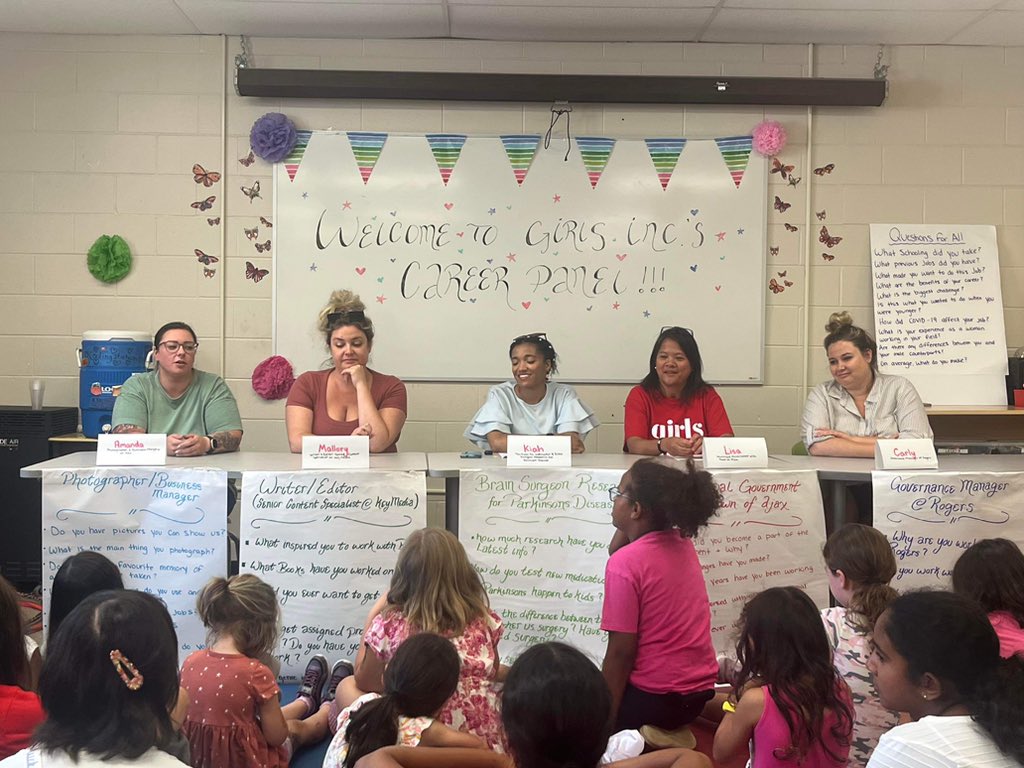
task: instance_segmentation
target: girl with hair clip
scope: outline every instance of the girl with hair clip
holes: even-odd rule
[[[986,612],[1000,642],[1000,654],[1004,659],[1015,655],[1024,657],[1024,556],[1016,543],[1007,539],[996,538],[977,541],[962,554],[953,568],[952,577],[953,590],[977,601]]]
[[[872,458],[878,438],[931,438],[933,434],[921,399],[913,385],[904,377],[882,374],[877,371],[877,344],[863,329],[855,326],[848,312],[832,313],[826,326],[827,333],[824,342],[833,379],[814,388],[808,396],[802,416],[801,433],[809,455]]]
[[[898,713],[887,710],[881,704],[866,665],[870,654],[871,632],[878,617],[899,594],[888,584],[897,572],[897,565],[890,544],[884,535],[872,527],[858,524],[849,524],[840,528],[829,537],[823,548],[831,593],[839,605],[820,612],[833,654],[833,664],[850,688],[854,710],[853,736],[848,766],[865,766],[881,735],[898,723]]]
[[[557,371],[557,356],[553,346],[544,333],[531,333],[513,339],[508,350],[514,379],[492,387],[483,406],[478,411],[464,433],[465,437],[479,446],[497,452],[506,452],[508,435],[565,435],[571,438],[572,453],[584,453],[584,439],[599,423],[592,410],[582,403],[574,389],[567,385],[550,381],[550,377]]]
[[[205,585],[197,599],[197,612],[207,629],[210,646],[189,656],[182,667],[182,684],[190,698],[182,729],[191,746],[191,761],[194,768],[271,768],[288,765],[290,755],[288,729],[279,701],[280,690],[273,673],[261,659],[268,659],[277,641],[280,623],[278,602],[273,588],[254,575],[243,574],[226,579],[217,576]]]
[[[661,733],[677,731],[693,721],[712,697],[718,668],[711,637],[710,606],[701,566],[692,539],[717,512],[723,500],[710,474],[697,470],[691,458],[683,471],[650,458],[636,462],[622,477],[617,489],[610,489],[612,523],[616,528],[606,569],[601,629],[608,632],[608,643],[602,669],[612,695],[612,712],[615,730],[639,729],[649,744],[662,746],[672,743],[672,734]]]
[[[882,736],[867,768],[904,768],[908,766],[949,766],[977,768],[1020,768],[1024,763],[1024,658],[1000,659],[999,641],[981,606],[968,598],[952,592],[918,591],[899,596],[880,617],[873,631],[873,650],[868,663],[884,707],[908,713],[914,722],[899,725]]]
[[[32,677],[16,590],[0,575],[0,760],[30,745],[33,729],[45,719],[38,695],[33,690]]]
[[[421,633],[406,640],[398,649],[383,671],[383,693],[366,693],[340,713],[335,735],[326,754],[323,768],[353,768],[359,758],[382,747],[398,744],[407,746],[484,748],[483,741],[472,735],[453,730],[434,719],[456,688],[459,678],[460,662],[459,655],[450,641],[433,633]]]
[[[112,765],[136,765],[157,768],[181,768],[182,763],[165,752],[176,736],[170,713],[178,700],[177,643],[174,627],[164,605],[155,597],[141,592],[123,590],[98,592],[86,598],[67,618],[49,646],[40,681],[40,697],[48,718],[35,730],[33,746],[1,762],[2,768],[105,768]]]
[[[747,602],[736,625],[740,635],[736,645],[739,666],[732,694],[722,705],[723,717],[714,737],[713,757],[718,762],[729,760],[750,743],[752,768],[840,768],[847,765],[853,725],[853,712],[849,689],[833,665],[832,655],[817,607],[803,591],[795,587],[773,587],[759,593]]]
[[[303,435],[365,435],[369,437],[370,451],[376,453],[396,452],[399,438],[407,417],[407,395],[405,385],[397,378],[369,369],[368,362],[374,339],[373,324],[365,313],[365,306],[358,296],[346,290],[332,292],[328,303],[319,313],[318,330],[324,337],[333,366],[325,370],[306,372],[299,376],[292,387],[286,404],[286,427],[290,450],[294,453],[301,452]]]
[[[459,749],[411,749],[407,747],[386,747],[364,757],[356,763],[356,768],[532,768],[595,768],[602,764],[617,768],[712,768],[706,756],[688,749],[665,749],[618,762],[606,763],[603,758],[610,732],[611,696],[601,672],[584,654],[571,646],[555,642],[546,642],[527,648],[511,667],[503,690],[501,719],[507,734],[509,752],[507,756],[481,750]]]

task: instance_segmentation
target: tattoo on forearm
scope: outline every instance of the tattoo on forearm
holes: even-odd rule
[[[111,433],[145,433],[144,429],[138,426],[130,424],[122,424],[112,428]]]
[[[228,431],[215,433],[210,436],[217,441],[218,445],[217,453],[228,452],[233,452],[238,450],[241,442],[241,435]]]

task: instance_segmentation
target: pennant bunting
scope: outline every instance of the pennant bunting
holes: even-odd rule
[[[312,131],[300,130],[297,133],[297,140],[295,145],[290,153],[284,160],[285,168],[288,174],[290,181],[294,183],[294,180],[311,137]]]
[[[649,138],[644,140],[647,146],[658,177],[664,190],[666,190],[681,153],[686,143],[686,138]]]
[[[519,186],[522,185],[537,150],[541,135],[502,135],[500,137]]]
[[[367,132],[348,132],[347,136],[364,185],[367,184],[387,138],[387,133]]]
[[[576,137],[577,144],[592,187],[595,188],[610,158],[616,140],[612,138],[592,137]]]
[[[735,136],[734,137],[716,138],[715,141],[726,164],[736,188],[740,186],[748,162],[752,147],[752,136]]]
[[[447,185],[453,169],[459,157],[466,140],[468,136],[457,134],[426,134],[426,138],[433,154],[445,186]]]

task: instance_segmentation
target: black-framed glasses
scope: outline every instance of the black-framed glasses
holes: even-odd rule
[[[609,488],[608,491],[609,499],[613,504],[617,498],[621,496],[629,501],[635,501],[632,497],[626,493],[621,491],[617,488]]]
[[[199,342],[180,342],[172,340],[160,342],[159,346],[163,347],[167,352],[176,353],[179,349],[183,349],[186,354],[194,354],[199,346]]]
[[[688,328],[679,326],[663,326],[661,330],[659,335],[663,334],[667,331],[678,330],[682,331],[692,337],[694,337],[694,334],[692,330]]]
[[[546,332],[536,332],[518,336],[512,339],[512,345],[527,342],[547,341]]]

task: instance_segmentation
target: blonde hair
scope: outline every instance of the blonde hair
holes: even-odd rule
[[[825,328],[827,332],[823,345],[826,351],[834,344],[838,342],[848,342],[852,344],[864,354],[871,352],[870,365],[873,372],[877,370],[877,344],[864,329],[854,325],[851,315],[845,311],[831,313]]]
[[[406,541],[399,555],[389,588],[388,603],[390,609],[400,611],[411,626],[420,631],[442,634],[460,635],[471,622],[488,614],[489,602],[481,578],[469,560],[463,547],[455,535],[442,528],[425,528],[413,532]]]
[[[208,631],[208,642],[212,642],[219,636],[228,635],[233,639],[240,652],[251,658],[269,655],[277,643],[280,627],[280,610],[274,588],[253,574],[242,574],[229,578],[215,577],[204,586],[197,598],[197,612]]]
[[[320,312],[318,316],[318,329],[325,337],[325,343],[330,347],[332,333],[340,327],[351,325],[357,327],[366,335],[368,343],[372,344],[374,332],[372,322],[364,314],[366,307],[357,294],[347,290],[335,290],[331,294],[327,303]]]

